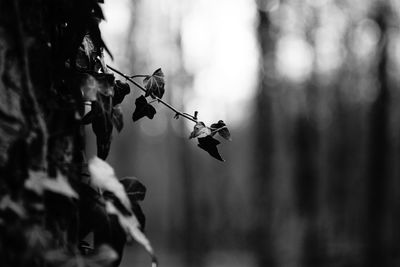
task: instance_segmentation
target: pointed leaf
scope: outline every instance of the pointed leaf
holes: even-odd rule
[[[147,90],[145,97],[146,95],[146,97],[150,95],[153,99],[155,95],[157,97],[161,99],[165,91],[164,86],[165,88],[165,84],[164,75],[161,69],[162,68],[158,68],[151,76],[145,78],[143,81],[144,85]]]
[[[58,173],[56,178],[49,178],[45,172],[41,171],[35,171],[29,170],[29,178],[25,182],[25,188],[29,189],[29,190],[33,191],[39,195],[42,195],[45,190],[72,198],[78,198],[78,196],[74,189],[70,185],[66,177],[59,173]]]
[[[120,105],[116,105],[118,106],[113,107],[112,112],[112,122],[115,127],[119,133],[121,131],[124,125],[123,122],[123,116],[122,109]]]
[[[150,119],[153,119],[156,112],[155,108],[152,105],[148,104],[146,98],[142,95],[136,99],[135,104],[136,107],[134,112],[132,116],[133,121],[136,121],[146,116]]]
[[[60,194],[71,198],[78,198],[78,194],[75,191],[70,185],[66,177],[60,173],[58,173],[56,178],[54,179],[47,178],[42,180],[43,182],[43,186],[45,190]]]
[[[121,183],[122,183],[128,196],[132,203],[135,202],[144,200],[146,192],[146,187],[140,182],[135,178],[131,177],[126,177],[121,179]]]
[[[135,240],[144,247],[151,257],[153,262],[157,262],[154,252],[150,242],[144,234],[140,229],[140,225],[135,215],[133,214],[129,216],[125,216],[116,208],[112,202],[108,201],[106,201],[106,209],[109,214],[111,214],[116,215],[121,226],[126,232],[129,236]]]
[[[91,177],[91,180],[94,185],[99,187],[114,194],[124,206],[127,210],[131,210],[131,207],[129,199],[125,191],[124,187],[119,181],[115,175],[113,168],[106,162],[97,157],[93,157],[89,162],[88,166]]]
[[[95,116],[94,112],[92,112],[92,110],[90,111],[86,114],[84,116],[81,120],[81,123],[85,125],[92,123],[93,120]]]
[[[213,136],[216,132],[217,133],[222,137],[227,140],[231,141],[231,136],[229,130],[226,125],[222,120],[219,120],[218,123],[215,123],[211,125],[211,129],[213,130]]]
[[[194,127],[194,129],[191,133],[189,137],[189,139],[195,138],[198,137],[198,138],[205,137],[211,135],[211,129],[208,127],[202,122],[198,122]]]
[[[220,143],[219,141],[215,139],[211,136],[205,136],[207,137],[199,138],[198,139],[199,142],[198,147],[199,147],[206,151],[213,157],[221,161],[225,161],[224,160],[219,153],[217,147]]]
[[[130,88],[128,83],[124,83],[119,80],[116,80],[114,87],[114,95],[112,101],[114,106],[123,102],[124,97],[130,93]]]

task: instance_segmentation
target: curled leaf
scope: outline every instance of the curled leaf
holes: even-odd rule
[[[108,163],[97,157],[93,157],[89,162],[88,166],[91,177],[91,180],[94,185],[99,187],[114,194],[124,206],[127,210],[131,210],[131,207],[129,199],[125,191],[124,187],[117,178],[113,169]]]
[[[198,138],[198,143],[199,141],[198,147],[206,151],[213,157],[221,161],[225,161],[224,160],[219,153],[219,152],[216,146],[220,144],[220,142],[209,135],[209,136]]]
[[[146,116],[150,119],[153,119],[156,112],[155,108],[147,102],[146,98],[142,95],[136,99],[135,104],[136,107],[134,112],[132,116],[133,121],[136,121]]]
[[[114,87],[114,95],[112,101],[113,106],[120,104],[123,101],[124,97],[130,93],[130,88],[128,83],[124,83],[119,80],[116,80]]]
[[[211,125],[212,133],[213,136],[216,132],[217,133],[222,137],[227,140],[231,141],[231,136],[229,130],[226,125],[222,120],[219,120],[218,123],[215,123]]]
[[[211,129],[204,124],[203,122],[198,122],[194,127],[194,129],[191,133],[189,137],[189,139],[196,138],[196,137],[200,138],[205,137],[211,135]]]
[[[161,69],[162,68],[158,68],[151,76],[145,78],[143,81],[145,87],[147,91],[145,96],[151,96],[153,99],[155,95],[157,97],[161,99],[165,91],[164,86],[165,88],[165,84],[164,75]]]

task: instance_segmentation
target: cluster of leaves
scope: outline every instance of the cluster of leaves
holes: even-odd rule
[[[152,247],[144,233],[145,223],[145,216],[139,204],[145,198],[146,188],[136,179],[131,177],[118,179],[113,169],[105,160],[109,154],[114,127],[119,133],[123,128],[124,123],[121,105],[126,96],[132,91],[127,82],[116,80],[112,71],[118,74],[145,93],[135,100],[132,118],[134,122],[144,118],[153,119],[156,114],[155,104],[163,104],[174,112],[174,118],[185,118],[196,124],[189,138],[198,138],[198,146],[217,159],[223,161],[216,146],[221,143],[213,137],[217,134],[230,141],[230,132],[223,121],[207,126],[198,120],[196,111],[194,116],[179,111],[162,99],[165,92],[165,83],[164,74],[160,68],[150,75],[127,76],[105,64],[103,50],[112,55],[102,39],[98,24],[104,18],[100,5],[101,0],[56,0],[46,2],[49,35],[48,46],[51,52],[54,68],[49,82],[60,99],[80,111],[82,102],[90,106],[90,110],[85,114],[77,112],[79,123],[91,126],[96,136],[97,155],[87,163],[79,161],[82,166],[87,165],[87,171],[79,166],[72,166],[71,160],[61,169],[62,164],[49,164],[52,166],[28,166],[26,171],[18,171],[17,178],[9,177],[9,184],[0,184],[0,260],[8,266],[118,266],[121,260],[124,245],[130,240],[134,240],[143,246],[150,255],[155,265],[157,261]],[[93,243],[85,240],[88,234],[93,234]],[[18,256],[18,251],[27,251],[22,258]],[[144,77],[140,84],[135,79],[139,77]],[[15,247],[4,249],[5,243]],[[13,187],[22,188],[15,191]]]

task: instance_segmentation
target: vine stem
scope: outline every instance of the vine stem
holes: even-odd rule
[[[151,97],[152,97],[156,100],[161,103],[168,108],[173,111],[178,115],[183,117],[195,123],[198,123],[198,121],[189,115],[186,114],[178,110],[174,107],[160,98],[157,97],[152,94],[151,93]],[[147,92],[147,88],[146,90],[144,87],[134,80],[129,76],[114,68],[108,65],[106,65],[109,69],[123,77],[127,80],[134,84],[134,85],[140,89],[145,92]],[[131,76],[134,77],[136,76]]]

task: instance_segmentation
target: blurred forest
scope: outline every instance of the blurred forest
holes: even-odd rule
[[[126,73],[146,74],[161,66],[167,76],[166,99],[175,106],[189,113],[198,110],[200,120],[210,123],[222,118],[231,130],[233,141],[219,148],[227,162],[221,163],[213,159],[187,139],[192,125],[182,120],[175,120],[169,110],[159,105],[157,115],[152,121],[145,119],[133,124],[129,116],[125,116],[126,130],[115,136],[109,160],[119,176],[136,175],[146,184],[149,191],[143,208],[147,216],[147,233],[159,255],[162,266],[368,266],[400,266],[400,27],[400,0],[266,0],[257,2],[250,0],[198,0],[194,1],[180,0],[106,1],[103,8],[108,22],[101,24],[104,37],[115,56],[113,64]],[[140,248],[134,245],[127,248],[122,266],[144,266],[148,260]],[[88,151],[95,151],[94,137],[88,132]],[[125,105],[123,113],[130,113],[134,107]],[[131,95],[125,103],[133,103],[136,95]]]

